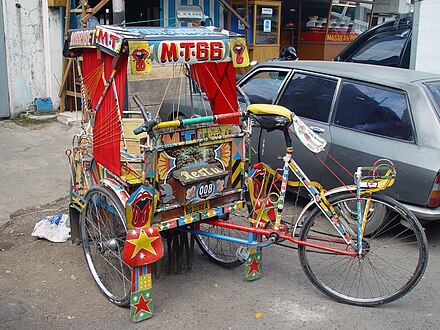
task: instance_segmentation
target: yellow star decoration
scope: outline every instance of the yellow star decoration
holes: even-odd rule
[[[255,209],[255,213],[257,214],[258,219],[262,220],[266,222],[267,222],[271,220],[269,215],[268,214],[269,211],[275,207],[273,206],[268,206],[264,204],[266,203],[262,203],[260,208],[256,207]]]
[[[154,237],[150,237],[142,230],[141,229],[139,237],[137,239],[127,240],[127,241],[135,246],[135,248],[131,258],[134,258],[140,250],[144,249],[149,252],[155,255],[157,255],[157,254],[153,247],[151,243],[160,237],[158,236]]]

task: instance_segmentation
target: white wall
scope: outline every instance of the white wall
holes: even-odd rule
[[[440,37],[439,39],[440,31],[440,0],[424,0],[420,2],[420,11],[418,32],[416,48],[415,69],[417,70],[435,73],[440,73]]]
[[[398,2],[394,0],[376,0],[375,2],[374,9],[375,14],[376,13],[389,14],[394,14],[398,12]]]
[[[61,21],[59,9],[48,9],[46,0],[3,0],[5,32],[6,56],[8,68],[8,73],[11,116],[15,116],[21,112],[25,111],[34,98],[41,97],[51,97],[55,108],[59,106],[58,91],[58,84],[56,80],[61,81],[61,52],[62,48]]]

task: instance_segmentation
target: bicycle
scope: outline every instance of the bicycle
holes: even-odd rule
[[[202,251],[212,260],[223,267],[235,267],[245,263],[245,280],[255,280],[261,276],[262,249],[274,244],[297,246],[301,265],[309,279],[323,292],[340,301],[357,305],[370,306],[395,300],[407,293],[418,283],[426,267],[428,255],[426,238],[417,218],[395,200],[376,193],[392,184],[395,178],[394,165],[383,159],[370,168],[359,168],[355,176],[357,184],[326,191],[316,182],[311,182],[294,160],[289,129],[293,124],[295,134],[311,151],[320,152],[326,143],[288,109],[273,105],[250,105],[241,113],[238,108],[234,82],[235,67],[247,67],[248,53],[242,36],[209,29],[116,28],[109,26],[101,26],[94,29],[69,30],[64,55],[75,58],[80,79],[83,115],[82,132],[74,137],[71,150],[66,151],[71,168],[71,201],[69,207],[73,238],[81,242],[87,265],[94,280],[107,299],[119,306],[130,305],[130,317],[136,322],[153,317],[152,265],[164,256],[163,238],[167,239],[169,253],[171,240],[179,246],[186,232],[193,234]],[[195,81],[211,104],[212,116],[182,118],[178,106],[173,121],[156,121],[137,95],[132,96],[144,119],[123,112],[122,100],[126,87],[126,70],[129,63],[133,74],[147,73],[152,64],[170,64],[173,74],[167,73],[167,90],[174,79],[179,91],[184,91],[183,83],[193,86]],[[249,169],[249,157],[246,153],[254,119],[266,130],[283,130],[286,146],[283,169],[275,170],[260,162]],[[286,222],[282,215],[288,185],[305,188],[311,199],[295,221]],[[288,181],[289,171],[297,177],[297,181]]]
[[[284,133],[286,148],[283,169],[275,171],[262,162],[254,165],[247,177],[249,203],[248,208],[249,216],[243,212],[237,211],[223,219],[203,221],[195,224],[193,229],[181,229],[195,234],[197,243],[205,255],[220,266],[228,268],[256,261],[255,257],[263,247],[284,241],[297,245],[300,264],[309,279],[320,291],[341,302],[361,306],[371,306],[391,302],[403,296],[413,289],[422,277],[427,265],[428,255],[427,241],[422,227],[414,215],[394,199],[377,193],[393,183],[396,175],[393,163],[382,159],[372,167],[360,167],[355,174],[355,185],[327,192],[317,182],[311,182],[292,156],[293,151],[288,128],[293,122],[296,135],[312,150],[316,152],[323,149],[325,142],[305,125],[291,112],[282,106],[254,104],[247,107],[248,114],[265,130],[281,129]],[[287,186],[303,186],[308,193],[311,201],[295,222],[281,221]],[[288,175],[291,170],[298,181],[288,181]],[[365,233],[369,223],[374,223],[374,228],[370,227]],[[252,234],[250,240],[242,234]],[[244,224],[249,219],[253,226]]]

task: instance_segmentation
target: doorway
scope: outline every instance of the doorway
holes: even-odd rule
[[[155,0],[143,1],[141,2],[137,0],[125,0],[125,15],[127,24],[133,25],[146,26],[160,26],[160,10],[161,12],[160,4],[160,0]]]

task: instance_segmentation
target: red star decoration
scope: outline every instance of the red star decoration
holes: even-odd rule
[[[151,314],[151,311],[148,305],[151,301],[151,299],[145,300],[142,294],[138,297],[140,297],[139,301],[137,304],[133,304],[136,308],[135,314],[133,315],[136,315],[143,310],[150,314]]]
[[[254,257],[252,262],[249,264],[249,268],[247,276],[251,275],[254,272],[260,273],[259,267],[261,263],[256,261],[256,257]]]

